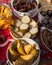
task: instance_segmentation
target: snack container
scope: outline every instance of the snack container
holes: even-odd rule
[[[44,6],[45,5],[41,6],[39,10],[38,17],[40,23],[45,26],[49,26],[49,23],[48,25],[44,25],[42,22],[43,19],[44,21],[44,19],[48,17],[46,16],[44,16],[39,12],[44,11],[52,10],[52,5],[46,5]]]
[[[40,34],[41,41],[45,46],[48,51],[52,52],[52,50],[48,48],[48,47],[44,41],[42,37],[42,32],[47,29],[48,31],[52,32],[52,30],[49,29],[45,27],[41,27]]]
[[[24,38],[19,38],[19,39],[27,41],[30,45],[31,42],[31,44],[35,44],[36,45],[36,49],[38,49],[39,50],[39,54],[36,60],[32,65],[38,65],[40,60],[40,51],[39,44],[38,46],[37,42],[33,41],[32,39]],[[8,48],[6,53],[7,59],[7,61],[8,65],[13,65],[9,59],[8,54]],[[14,41],[17,40],[16,38]],[[11,42],[11,44],[12,44],[12,43]],[[10,46],[10,45],[9,44],[9,46]]]
[[[8,7],[10,9],[10,13],[9,11],[7,12],[12,14],[12,12],[9,6],[10,5],[8,5],[4,3],[0,4],[1,7],[2,5]],[[0,17],[2,17],[1,15]],[[6,15],[7,15],[7,14],[6,13]]]
[[[37,15],[38,11],[38,6],[39,2],[40,1],[36,0],[37,4],[36,8],[35,9],[28,12],[20,12],[16,10],[13,6],[13,4],[14,0],[11,1],[11,7],[12,5],[13,13],[16,15],[14,16],[21,17],[24,15],[27,15],[31,17],[35,17],[33,16]],[[34,0],[29,0],[32,1]]]

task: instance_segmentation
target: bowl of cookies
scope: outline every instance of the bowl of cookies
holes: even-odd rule
[[[34,41],[30,39],[26,38],[21,38],[17,39],[12,43],[8,46],[7,53],[7,58],[8,64],[13,65],[27,65],[25,64],[30,65],[38,65],[40,60],[40,49],[38,44]]]
[[[38,30],[38,22],[36,22],[33,18],[32,20],[29,16],[25,15],[19,19],[15,19],[14,22],[10,27],[10,33],[13,38],[33,38],[37,36]]]

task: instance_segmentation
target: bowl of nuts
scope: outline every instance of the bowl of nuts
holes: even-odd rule
[[[12,2],[11,0],[11,4],[13,11],[13,13],[18,17],[20,17],[24,15],[29,15],[27,16],[34,17],[38,12],[38,4],[39,4],[38,0],[13,0]]]

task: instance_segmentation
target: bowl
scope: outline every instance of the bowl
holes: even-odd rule
[[[12,13],[12,12],[9,6],[10,5],[8,5],[4,3],[0,4],[0,6],[7,6],[5,7],[9,8],[9,10],[6,15],[9,13],[13,14]],[[2,16],[1,15],[1,17],[2,17]]]
[[[19,38],[31,38],[31,39],[36,37],[38,33],[39,29],[38,31],[38,22],[37,22],[33,19],[26,15],[23,16],[23,17],[19,19],[20,18],[15,19],[14,24],[13,22],[13,26],[12,24],[9,29],[10,29],[10,33],[13,38],[16,38],[14,37]]]
[[[52,23],[51,22],[49,22],[50,21],[50,19],[52,20],[52,15],[51,16],[48,14],[49,13],[49,11],[52,11],[52,5],[45,5],[45,6],[41,6],[39,10],[38,17],[39,18],[39,21],[43,26],[52,26]],[[42,12],[44,12],[42,13]],[[52,14],[52,13],[51,14]],[[47,21],[48,20],[48,21]]]
[[[38,65],[40,60],[40,49],[38,44],[36,44],[38,43],[32,40],[33,39],[24,38],[20,38],[18,39],[26,41],[30,44],[35,44],[36,45],[36,49],[39,50],[39,53],[37,58],[35,62],[34,61],[32,65]],[[7,61],[8,65],[13,65],[9,59],[8,54],[8,48],[6,53],[7,57]],[[9,48],[11,44],[15,43],[15,41],[9,45]],[[17,40],[17,39],[16,38],[16,40]]]
[[[41,30],[40,30],[40,38],[41,38],[41,42],[45,45],[46,49],[48,49],[48,51],[52,52],[52,50],[51,49],[52,47],[50,47],[52,42],[50,42],[50,44],[48,44],[47,42],[44,41],[47,41],[49,39],[48,43],[52,38],[48,37],[49,34],[52,37],[52,30],[50,30],[49,28],[46,28],[46,27],[41,27]],[[47,33],[46,31],[51,32],[51,34]],[[43,36],[44,33],[44,36]],[[46,34],[45,34],[46,33]],[[44,38],[43,38],[44,37]]]
[[[36,8],[35,9],[28,12],[20,12],[16,10],[13,6],[13,4],[14,0],[10,2],[12,3],[11,4],[13,11],[13,13],[16,15],[14,16],[21,17],[24,15],[27,15],[31,17],[35,17],[33,16],[37,15],[38,11],[38,4],[39,4],[38,0],[36,0],[37,4]],[[32,1],[34,0],[29,0]]]
[[[0,29],[6,29],[10,26],[12,18],[12,12],[10,8],[7,4],[3,3],[1,4],[0,5]]]

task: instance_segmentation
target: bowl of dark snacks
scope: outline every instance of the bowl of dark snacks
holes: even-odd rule
[[[52,30],[50,30],[50,29],[45,27],[41,27],[41,31],[40,34],[42,43],[43,43],[48,50],[52,52]]]
[[[20,16],[20,17],[26,14],[27,15],[31,17],[35,16],[38,12],[38,0],[13,0],[12,2],[11,0],[11,5],[13,9],[13,13],[18,17]]]
[[[44,5],[46,6],[42,6],[40,9],[39,14],[39,21],[42,25],[47,26],[52,26],[52,4],[51,6],[49,5]]]

